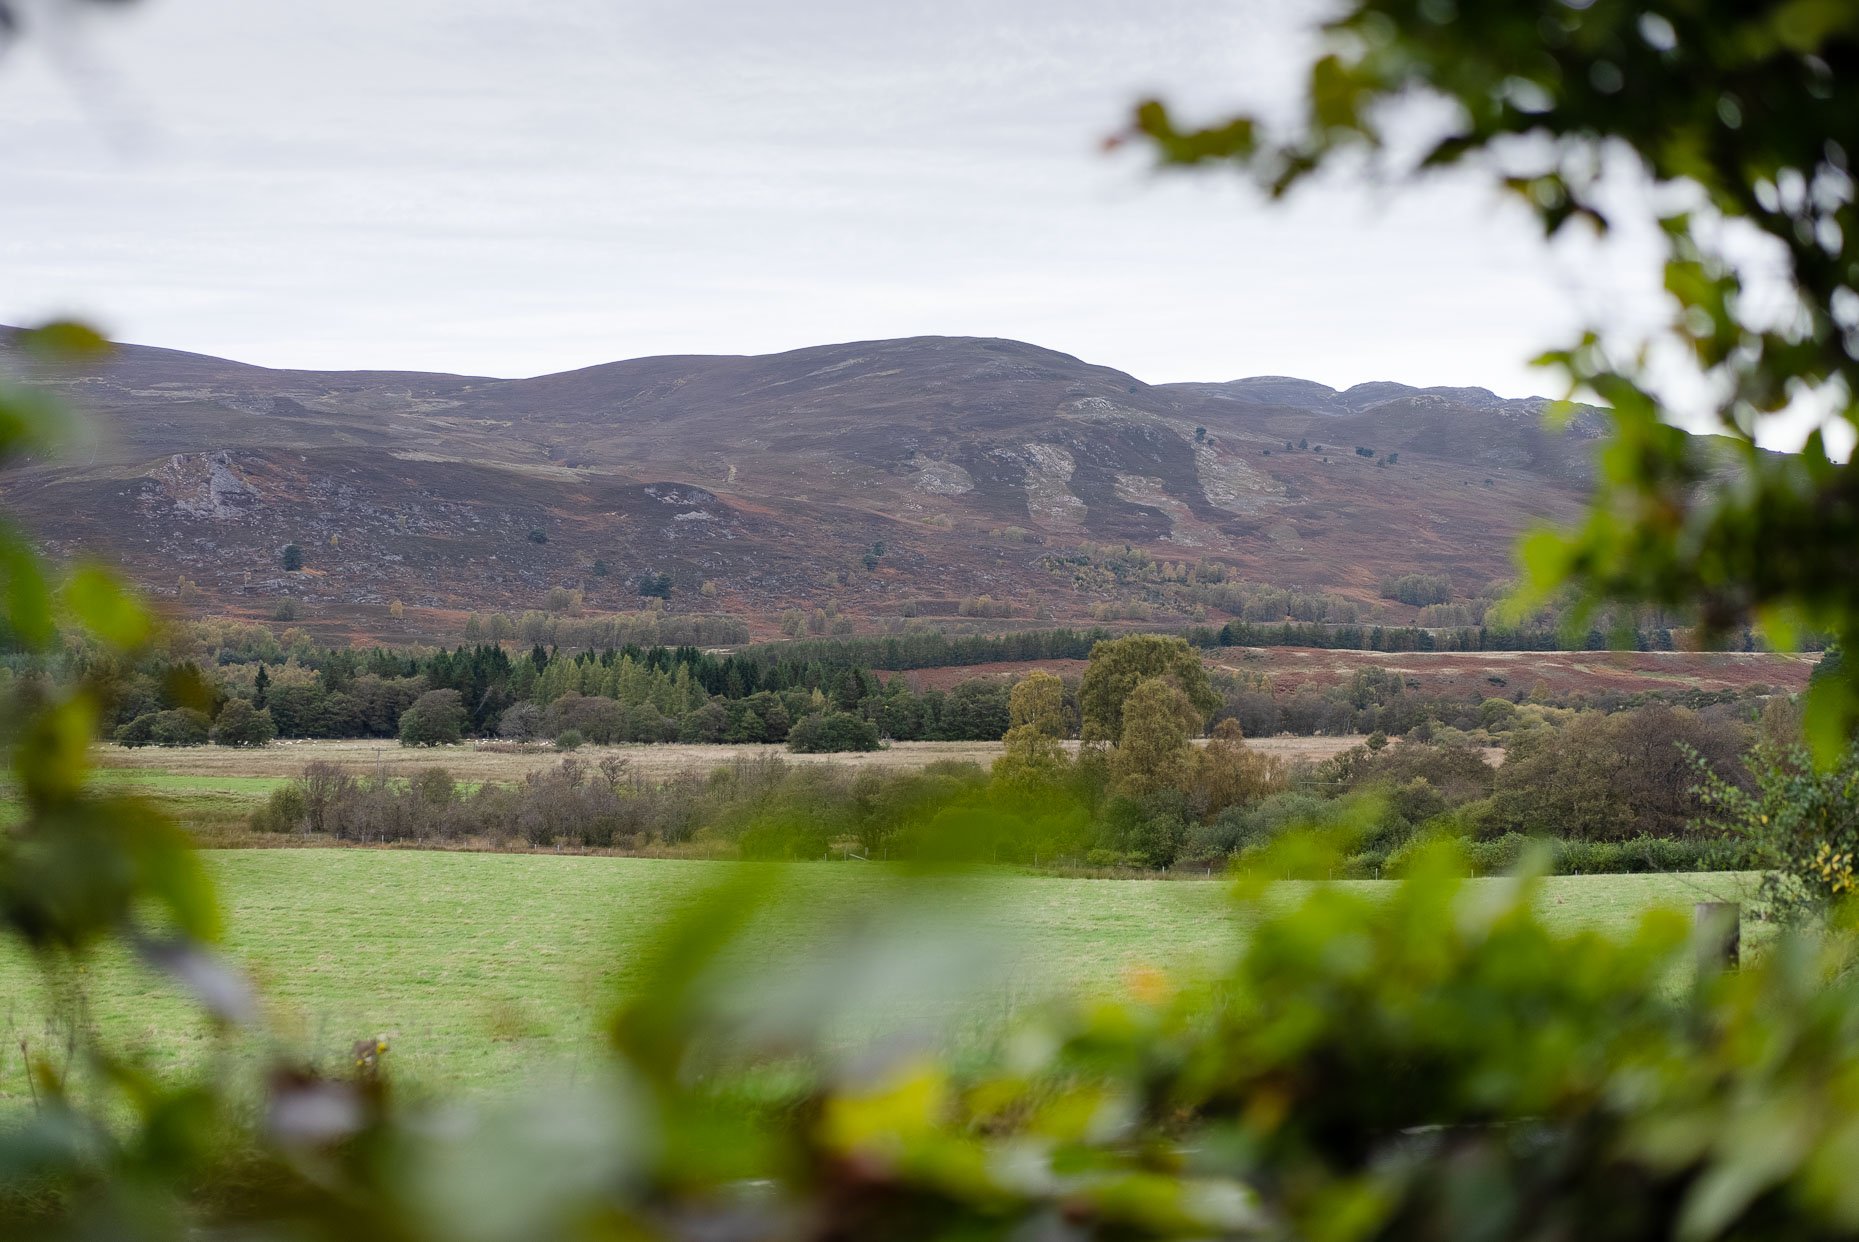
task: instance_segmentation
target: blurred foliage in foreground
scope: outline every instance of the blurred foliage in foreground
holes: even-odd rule
[[[1529,913],[1527,884],[1506,901],[1475,900],[1436,858],[1378,897],[1323,887],[1259,924],[1227,972],[1200,982],[1133,974],[1119,999],[1085,1002],[1024,1026],[984,1063],[959,1070],[903,1045],[844,1056],[819,1025],[831,991],[906,976],[922,959],[908,937],[859,936],[754,1007],[726,966],[731,945],[779,886],[752,868],[668,927],[645,987],[615,1011],[606,1066],[561,1097],[538,1093],[490,1111],[405,1104],[390,1091],[392,1051],[364,1039],[342,1077],[278,1063],[255,1096],[240,1092],[236,1065],[199,1082],[164,1082],[100,1047],[77,1016],[63,1063],[37,1058],[31,1111],[0,1131],[0,1235],[98,1237],[199,1236],[420,1239],[1275,1236],[1309,1238],[1818,1238],[1859,1232],[1859,1000],[1842,920],[1817,944],[1789,938],[1753,966],[1671,995],[1690,954],[1683,920],[1654,916],[1628,941],[1551,933]],[[1531,545],[1539,582],[1575,575],[1600,592],[1673,604],[1696,598],[1717,625],[1754,611],[1771,629],[1859,630],[1855,474],[1812,443],[1800,458],[1767,458],[1753,447],[1759,422],[1802,392],[1830,398],[1851,421],[1858,322],[1852,180],[1857,9],[1833,2],[1459,6],[1447,0],[1368,0],[1334,26],[1339,49],[1312,70],[1308,125],[1281,142],[1244,121],[1184,132],[1156,105],[1140,121],[1170,160],[1237,158],[1281,191],[1343,153],[1380,150],[1380,105],[1415,92],[1452,100],[1459,124],[1422,162],[1452,164],[1529,136],[1538,166],[1510,179],[1551,228],[1604,215],[1596,192],[1603,145],[1631,148],[1652,180],[1697,191],[1697,204],[1664,215],[1678,335],[1720,390],[1723,427],[1745,450],[1740,480],[1709,490],[1647,391],[1639,361],[1618,365],[1589,340],[1555,359],[1615,408],[1619,429],[1590,525]],[[0,718],[25,811],[0,845],[0,914],[82,1007],[84,951],[104,936],[125,937],[229,1024],[253,1020],[245,985],[204,951],[217,930],[212,899],[179,833],[136,802],[95,796],[83,783],[99,688],[25,683]],[[0,530],[0,609],[24,644],[49,643],[61,619],[122,650],[146,640],[149,620],[108,576],[89,568],[54,577],[11,528]],[[1785,252],[1797,305],[1773,324],[1757,322],[1706,218],[1746,222]],[[0,463],[47,447],[52,418],[27,395],[0,391]],[[1855,701],[1850,670],[1817,697],[1822,752],[1836,753]],[[1325,874],[1335,848],[1300,837],[1263,874]],[[61,348],[92,347],[95,338],[66,326],[38,338]]]
[[[1792,406],[1859,428],[1859,221],[1851,161],[1859,156],[1859,6],[1842,0],[1534,0],[1489,5],[1440,0],[1352,0],[1326,27],[1326,51],[1309,69],[1301,114],[1286,127],[1243,116],[1184,126],[1160,101],[1140,106],[1134,127],[1168,165],[1233,162],[1275,197],[1328,170],[1406,179],[1447,168],[1474,168],[1517,196],[1552,236],[1586,224],[1602,231],[1638,211],[1654,217],[1663,246],[1671,319],[1647,344],[1620,357],[1593,333],[1541,360],[1565,372],[1572,394],[1593,394],[1612,408],[1614,427],[1587,522],[1573,533],[1539,532],[1524,543],[1523,558],[1538,600],[1571,580],[1588,589],[1591,609],[1604,600],[1697,608],[1706,630],[1725,634],[1753,617],[1781,650],[1806,630],[1859,639],[1859,465],[1831,458],[1817,431],[1798,455],[1765,454],[1756,442]],[[1664,365],[1696,381],[1738,463],[1732,479],[1713,478],[1708,455],[1664,420],[1653,378]],[[1807,722],[1818,760],[1831,764],[1859,716],[1859,667],[1818,684]]]
[[[607,1052],[566,1092],[539,1087],[497,1105],[405,1101],[390,1088],[394,1050],[359,1046],[348,1074],[227,1064],[210,1081],[162,1084],[119,1065],[41,1079],[38,1108],[0,1136],[0,1236],[173,1236],[200,1226],[242,1237],[435,1239],[1264,1236],[1325,1238],[1828,1237],[1859,1225],[1848,1165],[1859,1130],[1859,1005],[1842,948],[1789,941],[1743,972],[1706,976],[1692,992],[1687,920],[1653,915],[1627,940],[1549,930],[1529,912],[1530,891],[1461,888],[1444,855],[1380,894],[1314,885],[1299,902],[1261,918],[1231,968],[1200,980],[1134,970],[1088,998],[1020,1023],[990,1056],[957,1065],[909,1041],[847,1047],[832,1034],[832,1017],[874,983],[931,989],[948,966],[906,918],[867,925],[778,979],[746,979],[737,950],[762,912],[787,898],[779,870],[744,864],[667,926],[634,998],[614,1006]],[[1322,841],[1303,838],[1259,870],[1321,873],[1335,859]],[[930,905],[960,877],[920,875],[917,900]]]
[[[1764,874],[1759,895],[1767,912],[1784,919],[1810,918],[1841,902],[1859,896],[1859,771],[1859,742],[1852,745],[1831,765],[1817,769],[1803,748],[1763,742],[1749,756],[1753,780],[1748,788],[1727,781],[1700,761],[1698,794],[1707,811],[1700,827],[1742,844],[1744,863]]]

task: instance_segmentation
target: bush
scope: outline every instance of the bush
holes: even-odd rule
[[[454,799],[457,789],[456,781],[446,768],[433,766],[420,769],[409,779],[408,788],[419,801],[431,807],[443,807],[449,805]]]
[[[512,705],[503,712],[498,720],[496,731],[501,738],[522,742],[534,741],[544,736],[543,728],[543,708],[532,702],[524,701]]]
[[[1728,788],[1747,788],[1748,775],[1742,760],[1748,737],[1742,725],[1688,710],[1654,706],[1608,715],[1587,711],[1562,729],[1514,744],[1506,761],[1495,773],[1495,789],[1487,822],[1495,833],[1591,840],[1622,840],[1643,836],[1684,836],[1704,806],[1695,792],[1701,775],[1690,754],[1698,755]]]
[[[211,740],[218,745],[237,747],[262,747],[274,739],[277,732],[269,710],[264,708],[255,708],[247,699],[233,698],[225,703],[210,733]]]
[[[880,748],[880,739],[875,724],[846,712],[825,712],[804,717],[791,728],[787,742],[788,750],[797,753],[873,752]]]
[[[1620,841],[1604,842],[1531,837],[1511,832],[1492,841],[1461,840],[1468,868],[1477,876],[1501,875],[1514,871],[1532,849],[1547,850],[1550,873],[1564,875],[1681,873],[1718,869],[1746,870],[1753,860],[1745,853],[1726,849],[1708,840],[1680,840],[1643,836]],[[1416,840],[1386,855],[1386,872],[1391,875],[1402,875],[1422,842]]]
[[[143,714],[117,729],[112,738],[120,744],[129,747],[149,745],[168,747],[198,746],[208,743],[211,731],[209,718],[202,712],[192,709],[182,708]]]
[[[759,818],[742,831],[737,841],[743,858],[753,860],[813,859],[825,855],[830,848],[831,834],[817,818],[803,812],[792,812]]]
[[[1859,885],[1853,864],[1859,848],[1859,743],[1850,744],[1834,765],[1818,769],[1804,747],[1764,741],[1750,754],[1751,787],[1747,789],[1711,770],[1703,756],[1694,756],[1701,780],[1698,792],[1705,811],[1697,828],[1720,839],[1720,864],[1764,871],[1759,901],[1769,915],[1791,921],[1822,913],[1834,903],[1851,900]]]
[[[269,797],[253,814],[249,822],[253,831],[271,833],[285,833],[298,831],[307,826],[308,801],[303,783],[293,782],[274,789]]]
[[[1128,856],[1116,850],[1101,848],[1095,848],[1088,851],[1085,857],[1085,866],[1101,869],[1116,869],[1147,865],[1140,862],[1132,862]]]
[[[585,744],[585,738],[578,730],[568,729],[557,735],[554,741],[555,749],[562,751],[575,751]]]
[[[153,724],[151,737],[154,745],[180,747],[204,745],[210,738],[210,719],[204,712],[187,708],[180,708],[157,713]]]
[[[1330,818],[1333,804],[1307,793],[1287,792],[1270,797],[1249,808],[1233,808],[1222,814],[1215,822],[1229,825],[1225,830],[1235,836],[1234,850],[1265,844],[1292,828],[1322,824]]]
[[[586,741],[604,745],[620,740],[647,740],[627,738],[626,709],[616,701],[603,696],[568,693],[559,697],[543,712],[537,736],[552,738],[571,731]]]
[[[1189,838],[1189,822],[1185,797],[1180,791],[1167,790],[1140,797],[1115,797],[1105,808],[1101,845],[1118,853],[1132,865],[1160,870],[1174,866]]]
[[[112,740],[119,745],[130,748],[137,748],[152,744],[152,726],[156,713],[151,712],[139,715],[117,727],[112,734]]]
[[[1190,862],[1211,863],[1223,861],[1254,842],[1247,837],[1246,807],[1231,807],[1219,813],[1211,823],[1197,823],[1190,825],[1181,850],[1182,859]]]

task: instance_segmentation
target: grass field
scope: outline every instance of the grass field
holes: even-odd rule
[[[423,767],[443,766],[462,781],[518,781],[528,772],[558,764],[563,755],[549,746],[513,747],[470,743],[434,748],[404,748],[389,740],[286,741],[255,749],[212,747],[126,749],[109,744],[95,749],[100,768],[125,774],[140,771],[199,778],[291,778],[312,761],[333,762],[356,773],[403,776]],[[1002,753],[1000,742],[899,742],[875,753],[793,754],[778,745],[644,744],[582,747],[576,755],[592,764],[609,755],[626,759],[635,771],[649,778],[708,772],[739,760],[775,756],[796,764],[835,764],[887,770],[915,770],[940,761],[974,762],[985,767]],[[1288,758],[1324,759],[1363,741],[1360,736],[1259,738],[1247,741],[1250,748]]]
[[[519,782],[530,772],[557,766],[565,756],[548,745],[519,747],[471,742],[436,748],[406,748],[384,740],[287,741],[255,749],[208,746],[180,748],[97,746],[95,779],[113,790],[143,794],[192,830],[201,846],[238,847],[284,843],[252,836],[245,827],[249,815],[272,789],[300,775],[307,764],[318,761],[335,764],[355,774],[403,779],[431,766],[443,767],[460,783]],[[872,753],[797,755],[773,745],[644,744],[582,747],[575,756],[592,765],[611,755],[625,760],[632,771],[653,782],[691,773],[707,773],[739,761],[775,756],[795,764],[826,764],[909,772],[941,761],[972,762],[987,767],[1002,753],[999,742],[902,742]],[[1321,760],[1361,742],[1360,736],[1271,738],[1248,741],[1250,747],[1291,760]],[[4,788],[0,787],[0,823],[8,815]]]
[[[257,981],[276,1038],[298,1055],[328,1060],[362,1037],[386,1033],[397,1078],[415,1086],[492,1090],[532,1075],[568,1073],[598,1054],[598,1019],[640,972],[663,920],[694,893],[757,864],[356,849],[211,852],[207,856],[229,914],[229,951]],[[835,976],[860,978],[843,1030],[861,1035],[922,1022],[956,1043],[987,1038],[1019,1007],[1064,990],[1117,987],[1132,966],[1186,969],[1229,952],[1249,920],[1220,883],[1065,879],[994,872],[940,886],[928,908],[935,936],[910,923],[887,941],[871,915],[908,905],[919,890],[890,871],[858,864],[805,864],[786,872],[787,901],[755,925],[741,980],[775,1000],[808,1006],[821,980],[784,975],[779,964],[832,962]],[[213,1036],[165,981],[119,957],[105,957],[83,976],[91,1020],[114,1046],[140,1049],[164,1069],[200,1068],[217,1052]],[[1545,881],[1544,913],[1559,925],[1621,930],[1649,907],[1736,895],[1744,883],[1736,875],[1562,877]],[[0,1111],[24,1105],[21,1045],[57,1048],[62,1027],[45,1016],[53,1002],[25,960],[0,956]],[[935,943],[945,950],[919,956],[937,982],[900,990],[894,960],[873,955],[881,942],[913,951]],[[821,952],[827,942],[859,946],[850,963]]]

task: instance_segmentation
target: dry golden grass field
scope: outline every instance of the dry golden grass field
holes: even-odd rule
[[[547,744],[519,747],[504,743],[467,743],[435,748],[405,748],[390,740],[282,741],[257,750],[214,746],[128,749],[108,744],[97,749],[97,762],[102,768],[190,777],[296,777],[310,761],[329,761],[359,774],[404,775],[422,767],[443,766],[462,782],[517,781],[531,771],[558,765],[563,754]],[[648,744],[582,747],[574,753],[592,763],[611,755],[626,759],[643,777],[662,778],[686,772],[707,772],[739,761],[775,756],[797,764],[827,763],[895,770],[919,769],[937,761],[967,761],[989,766],[1002,750],[999,742],[900,742],[876,753],[791,754],[779,745]],[[1248,740],[1249,747],[1289,759],[1321,760],[1362,742],[1361,736],[1271,738]]]

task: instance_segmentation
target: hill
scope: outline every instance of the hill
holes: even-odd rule
[[[1189,609],[1195,601],[1172,587],[1184,575],[1289,585],[1411,617],[1377,596],[1384,575],[1447,574],[1462,593],[1509,575],[1511,539],[1530,520],[1573,517],[1584,498],[1601,421],[1585,413],[1559,433],[1545,428],[1542,400],[1504,400],[1480,389],[1368,384],[1342,391],[1282,376],[1157,386],[1049,349],[1010,340],[926,337],[822,346],[773,355],[642,358],[513,381],[411,372],[296,372],[129,344],[81,373],[34,371],[0,332],[0,369],[56,392],[92,415],[97,434],[77,451],[0,474],[0,493],[54,551],[102,553],[158,594],[185,589],[197,608],[263,616],[288,597],[311,619],[381,633],[393,600],[436,619],[465,610],[538,608],[553,587],[582,591],[589,609],[635,609],[641,575],[669,575],[674,609],[744,613],[763,632],[784,608],[833,606],[849,619],[955,612],[963,599],[992,598],[969,611],[1079,618],[1111,608]],[[285,573],[279,553],[290,542],[303,549],[303,571]]]

